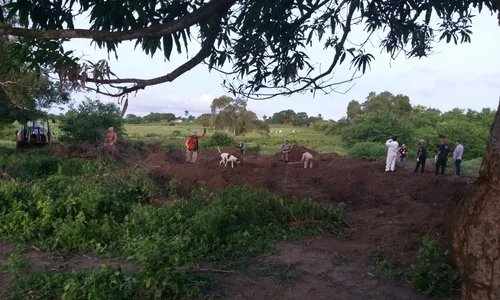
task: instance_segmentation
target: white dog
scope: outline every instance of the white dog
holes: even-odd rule
[[[221,166],[223,163],[226,168],[229,162],[231,162],[231,167],[234,168],[234,163],[239,164],[241,161],[236,157],[227,153],[222,153],[219,148],[218,146],[217,148],[218,150],[221,154],[221,160],[219,164]]]

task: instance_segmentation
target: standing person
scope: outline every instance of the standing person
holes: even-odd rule
[[[393,136],[391,139],[387,140],[386,145],[388,148],[387,156],[386,161],[386,166],[385,171],[388,172],[394,172],[397,155],[398,151],[398,147],[399,145],[397,141],[397,137]]]
[[[399,150],[400,160],[400,165],[403,167],[407,166],[406,165],[406,157],[408,153],[408,149],[407,149],[405,144],[402,144],[402,146]]]
[[[307,168],[309,165],[309,168],[313,168],[313,155],[311,153],[307,152],[306,152],[304,153],[303,153],[301,161],[302,162],[304,163],[304,168]]]
[[[453,153],[453,159],[455,164],[456,172],[456,176],[460,176],[460,170],[461,172],[460,166],[461,168],[461,163],[463,155],[464,149],[463,145],[462,145],[460,140],[456,140],[456,145],[455,149]]]
[[[450,150],[450,149],[446,142],[446,138],[442,138],[438,153],[437,154],[435,158],[436,160],[436,164],[435,175],[444,175],[445,170]]]
[[[419,167],[421,167],[421,174],[423,174],[424,173],[427,156],[426,146],[425,145],[425,141],[422,139],[420,139],[419,143],[419,147],[417,151],[417,162],[416,167],[414,171],[414,173],[417,173]]]
[[[198,139],[204,137],[206,133],[206,128],[204,128],[203,134],[199,136],[198,136],[196,131],[193,131],[192,136],[188,137],[185,143],[186,149],[186,163],[192,163],[192,164],[196,163],[199,146]]]
[[[117,140],[117,136],[115,132],[113,127],[109,127],[108,129],[108,133],[105,140],[105,145],[111,149],[111,150],[115,150],[115,148]]]
[[[242,141],[240,141],[239,146],[239,150],[241,155],[245,154],[244,153],[244,142]]]
[[[292,149],[292,145],[290,145],[288,140],[285,140],[285,142],[282,146],[281,151],[281,156],[280,160],[282,161],[284,158],[286,164],[287,162],[288,164],[288,154],[291,150]]]

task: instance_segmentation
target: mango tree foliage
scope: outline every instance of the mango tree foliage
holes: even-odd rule
[[[409,57],[424,57],[431,53],[435,40],[458,43],[470,42],[472,9],[497,11],[491,0],[451,1],[311,0],[180,0],[158,1],[132,0],[100,1],[78,0],[56,1],[20,0],[3,0],[0,9],[7,17],[0,19],[0,36],[19,36],[12,53],[17,60],[24,61],[33,69],[49,68],[64,75],[67,70],[73,83],[87,81],[95,84],[99,93],[120,97],[147,87],[173,81],[201,63],[207,63],[210,70],[219,70],[229,76],[224,85],[232,93],[260,99],[302,92],[332,92],[337,86],[351,81],[353,77],[340,78],[331,75],[339,65],[350,64],[355,76],[365,72],[375,57],[364,48],[376,36],[381,36],[380,46],[393,57],[403,54]],[[153,56],[160,53],[169,61],[173,52],[186,53],[193,47],[193,34],[202,47],[179,66],[166,65],[164,75],[153,78],[123,78],[113,73],[105,59],[95,62],[86,61],[65,49],[63,42],[74,39],[85,39],[118,57],[120,42],[131,40],[146,54]],[[313,44],[320,45],[331,60],[329,65],[320,68],[308,57],[307,50]],[[75,28],[74,19],[76,15],[89,16],[89,28]],[[358,29],[366,34],[358,41],[351,41],[350,33]],[[18,25],[12,26],[5,23],[15,19]],[[230,62],[230,69],[223,69]]]
[[[40,72],[29,70],[23,62],[15,59],[11,54],[13,42],[6,38],[0,37],[0,126],[10,124],[15,121],[24,122],[44,115],[42,110],[50,108],[52,105],[66,103],[70,100],[69,95],[66,89],[59,90],[56,85],[50,78],[45,70],[40,70]],[[15,66],[13,69],[7,66]]]

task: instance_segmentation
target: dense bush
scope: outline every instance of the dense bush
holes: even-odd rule
[[[384,143],[366,142],[362,142],[356,144],[348,150],[348,157],[359,160],[368,161],[382,161],[386,159],[387,153],[387,148]]]
[[[347,127],[342,130],[342,140],[346,147],[349,148],[355,144],[361,142],[370,142],[385,143],[385,141],[395,135],[397,135],[400,143],[408,143],[413,135],[414,128],[411,123],[396,115],[390,112],[385,112],[381,111],[375,113],[360,117],[355,123]]]
[[[114,161],[110,159],[103,159],[93,162],[81,159],[69,158],[62,158],[48,157],[46,148],[41,150],[28,152],[21,155],[12,155],[6,158],[0,165],[9,176],[13,178],[25,181],[29,181],[39,179],[43,179],[51,175],[58,174],[68,176],[74,176],[88,174],[105,169],[110,170],[116,170],[117,167]]]
[[[65,117],[61,119],[61,124],[60,128],[64,136],[63,138],[81,141],[92,141],[90,142],[103,141],[109,127],[113,127],[120,138],[124,133],[124,128],[123,121],[119,107],[113,103],[103,103],[98,100],[92,100],[88,98],[75,109],[72,109],[66,113]]]
[[[208,137],[207,141],[200,143],[200,146],[202,146],[206,148],[223,147],[228,147],[234,145],[235,143],[234,139],[229,135],[224,132],[215,132],[214,134]]]

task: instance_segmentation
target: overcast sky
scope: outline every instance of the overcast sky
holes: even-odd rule
[[[500,95],[500,55],[498,55],[500,47],[500,29],[496,17],[484,12],[473,19],[472,30],[472,43],[455,45],[443,43],[435,44],[435,54],[428,58],[408,60],[402,56],[392,61],[386,53],[381,53],[378,44],[380,39],[376,36],[372,38],[373,46],[366,49],[377,58],[371,65],[371,71],[367,71],[346,94],[333,93],[328,96],[318,92],[314,98],[309,94],[297,94],[290,97],[279,97],[262,101],[249,100],[247,107],[261,117],[285,109],[292,109],[297,112],[304,111],[311,115],[322,114],[324,118],[336,120],[344,116],[348,102],[354,98],[362,103],[371,90],[379,93],[387,90],[395,94],[401,93],[409,96],[412,103],[440,109],[444,111],[457,107],[479,110],[484,107],[497,108]],[[185,109],[194,115],[209,112],[212,98],[227,94],[221,85],[223,77],[215,71],[209,72],[207,66],[199,65],[173,82],[147,88],[138,92],[135,98],[131,95],[127,112],[140,115],[145,115],[151,112],[172,112],[178,115],[183,115]],[[144,54],[139,48],[134,52],[134,42],[123,42],[119,47],[119,61],[115,60],[112,54],[110,63],[113,71],[120,77],[138,77],[144,79],[164,75],[186,61],[186,53],[178,55],[174,48],[170,62],[164,60],[162,51],[158,51],[154,58]],[[65,45],[65,50],[76,50],[76,55],[86,54],[85,58],[95,62],[100,59],[107,58],[105,50],[94,49],[89,40],[72,40]],[[313,61],[324,66],[329,66],[333,53],[321,50],[322,45],[316,45],[307,52]],[[353,72],[348,69],[349,63],[344,65],[335,74],[341,80],[348,78]],[[351,40],[361,40],[365,35],[360,29],[350,35]],[[87,20],[81,18],[76,20],[75,27],[88,28]],[[197,44],[189,51],[190,58],[200,48]],[[99,98],[104,101],[118,101],[100,94]],[[78,101],[84,98],[82,94],[78,94],[73,97]],[[95,93],[86,95],[95,98]],[[56,108],[51,112],[58,113]]]

